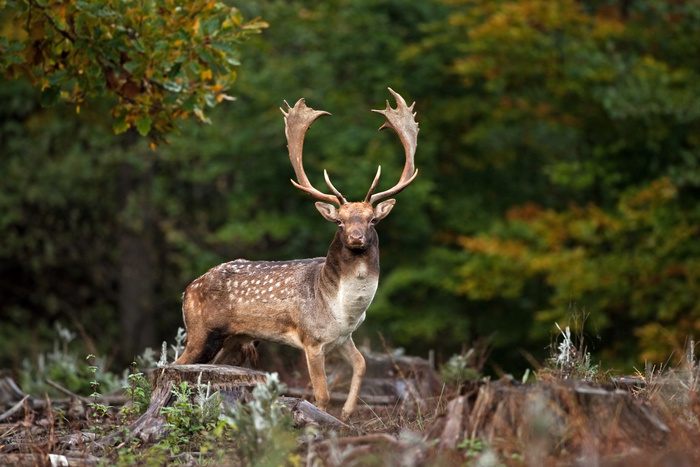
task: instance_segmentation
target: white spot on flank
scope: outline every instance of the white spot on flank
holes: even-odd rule
[[[235,281],[234,283],[234,287],[238,288],[238,281]]]

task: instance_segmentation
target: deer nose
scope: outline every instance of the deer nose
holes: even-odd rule
[[[357,230],[355,230],[350,233],[348,237],[348,240],[351,245],[362,245],[364,242],[364,235],[361,231]]]

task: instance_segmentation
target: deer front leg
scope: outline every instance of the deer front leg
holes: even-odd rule
[[[308,369],[318,408],[326,412],[330,401],[330,398],[327,387],[325,368],[325,357],[322,346],[310,347],[305,348]]]
[[[361,383],[366,370],[366,366],[365,359],[357,349],[351,337],[350,336],[339,348],[340,355],[352,368],[352,378],[348,397],[341,413],[341,420],[346,421],[355,409]]]

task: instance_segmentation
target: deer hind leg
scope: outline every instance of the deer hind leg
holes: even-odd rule
[[[351,337],[349,337],[338,349],[341,358],[347,362],[352,368],[352,378],[348,397],[341,413],[341,420],[346,421],[355,409],[361,383],[366,370],[366,366],[365,359],[357,349]]]
[[[304,347],[309,373],[315,396],[318,408],[326,412],[330,401],[330,398],[327,387],[325,368],[325,355],[322,346]]]
[[[256,367],[258,362],[258,355],[256,349],[258,342],[248,337],[230,336],[223,342],[223,347],[214,358],[212,363],[217,364],[222,364],[236,366]]]
[[[174,364],[193,364],[210,363],[216,356],[223,346],[227,333],[221,329],[205,330],[198,332],[188,329],[187,341],[186,348],[182,355],[177,360]]]

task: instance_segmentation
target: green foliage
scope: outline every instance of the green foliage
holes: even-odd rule
[[[319,217],[308,197],[291,187],[280,105],[304,96],[310,106],[334,113],[311,128],[305,140],[305,166],[313,184],[323,188],[323,168],[349,199],[362,199],[379,163],[383,169],[379,190],[396,182],[404,156],[395,134],[375,132],[382,120],[368,109],[384,107],[388,85],[416,104],[420,131],[416,163],[421,175],[399,197],[392,215],[380,225],[383,277],[358,339],[376,341],[377,330],[412,354],[452,355],[481,336],[491,336],[493,365],[518,374],[525,363],[520,347],[542,360],[552,328],[572,301],[590,311],[591,333],[601,335],[591,353],[602,352],[611,365],[631,365],[645,358],[662,361],[698,324],[694,233],[699,225],[696,209],[700,181],[699,86],[697,2],[578,2],[571,0],[482,1],[334,0],[317,4],[282,1],[236,3],[245,18],[264,17],[272,26],[240,47],[232,34],[232,47],[243,68],[226,61],[231,52],[195,47],[212,54],[215,68],[175,47],[177,38],[228,40],[201,20],[236,13],[209,1],[197,27],[170,28],[164,49],[128,33],[133,28],[190,21],[177,15],[143,15],[167,2],[134,3],[76,2],[31,18],[32,27],[9,20],[59,3],[41,2],[0,9],[2,66],[23,78],[0,84],[0,150],[7,173],[0,183],[0,268],[4,323],[0,336],[29,335],[34,323],[47,330],[56,319],[70,318],[106,346],[118,341],[122,364],[181,326],[181,292],[190,281],[217,263],[236,258],[277,260],[325,255],[334,227]],[[136,132],[158,133],[158,113],[137,112],[123,120],[136,129],[117,136],[102,121],[116,103],[95,99],[80,104],[80,114],[61,106],[42,108],[41,101],[130,92],[138,84],[137,99],[160,99],[194,115],[184,97],[189,91],[216,104],[216,79],[232,78],[217,67],[238,71],[235,106],[218,106],[205,113],[217,125],[180,124],[181,133],[152,152]],[[66,16],[83,20],[65,23],[69,34],[93,27],[95,47],[117,40],[113,54],[130,47],[113,69],[118,83],[90,81],[91,73],[72,78],[51,67],[49,51],[63,50],[66,70],[104,66],[101,58],[89,61],[51,24],[38,36],[40,21]],[[25,42],[54,46],[36,57],[47,71],[28,78]],[[96,15],[105,8],[136,13],[124,18],[124,33],[115,34]],[[29,337],[14,345],[0,345],[0,361],[10,365],[32,350]],[[181,79],[183,89],[149,86],[149,68],[166,83],[177,59],[183,61],[173,80]],[[42,78],[56,82],[40,92]],[[195,59],[198,74],[184,64]],[[183,11],[201,3],[182,4]]]
[[[484,449],[484,445],[482,441],[478,438],[464,438],[457,446],[457,448],[465,451],[465,457],[469,458],[473,458],[477,457],[482,453]]]
[[[195,386],[183,382],[171,390],[175,400],[171,406],[162,408],[162,413],[167,419],[167,434],[152,446],[143,446],[136,440],[128,440],[118,451],[109,456],[109,461],[118,465],[148,464],[153,465],[173,462],[179,454],[186,453],[203,464],[214,463],[230,463],[233,455],[238,461],[235,465],[254,465],[259,466],[296,464],[299,458],[293,454],[297,446],[290,414],[283,410],[278,400],[282,387],[275,373],[267,376],[267,382],[258,384],[253,391],[253,400],[247,404],[242,404],[225,413],[221,412],[221,398],[218,392],[212,393],[210,387],[199,382]]]
[[[172,394],[175,400],[171,406],[162,408],[161,414],[165,416],[167,423],[166,436],[151,445],[145,445],[137,439],[131,438],[127,429],[124,433],[124,440],[117,449],[109,454],[105,459],[111,465],[160,465],[172,463],[180,453],[198,453],[200,462],[210,458],[208,451],[217,443],[229,442],[228,434],[223,435],[220,428],[224,424],[216,420],[219,416],[221,399],[218,393],[211,393],[209,386],[199,383],[193,386],[184,381],[178,386],[173,384]],[[139,373],[134,373],[136,381],[143,380]],[[214,458],[214,462],[221,462],[224,458]],[[142,386],[138,382],[135,387]]]
[[[642,189],[633,191],[621,198],[619,206],[609,212],[592,205],[583,207],[575,205],[564,211],[544,210],[531,206],[524,217],[523,212],[511,211],[508,221],[488,235],[461,238],[460,242],[471,254],[460,271],[463,280],[459,292],[482,300],[498,296],[519,297],[530,281],[542,279],[551,289],[547,307],[537,310],[535,317],[543,326],[531,330],[537,338],[551,326],[550,322],[564,319],[573,296],[590,311],[589,325],[604,341],[611,340],[617,344],[604,352],[606,359],[614,359],[614,351],[628,358],[638,354],[641,360],[664,361],[677,349],[682,349],[688,332],[700,326],[700,317],[694,285],[698,279],[698,249],[695,237],[700,227],[700,213],[696,208],[683,205],[682,191],[667,178],[663,178]],[[493,288],[493,282],[508,281],[508,288]],[[621,341],[637,344],[623,353]]]
[[[94,366],[95,359],[95,355],[89,355],[85,358],[90,362],[88,369],[91,375],[91,380],[89,383],[92,389],[92,394],[89,396],[94,400],[87,405],[90,407],[92,421],[91,428],[98,432],[103,432],[107,429],[104,423],[108,416],[110,407],[99,402],[101,395],[98,391],[100,384],[97,380],[97,376],[98,366]]]
[[[698,53],[698,45],[688,43],[675,32],[679,22],[686,33],[699,27],[689,4],[669,6],[664,1],[644,2],[652,8],[632,4],[627,12],[602,5],[589,5],[569,0],[492,1],[452,2],[471,6],[455,11],[450,18],[450,27],[442,36],[444,43],[457,44],[459,55],[451,64],[451,70],[470,91],[468,98],[473,104],[466,124],[473,124],[465,138],[466,147],[488,152],[492,164],[509,163],[517,158],[526,158],[543,167],[549,181],[559,186],[577,189],[579,196],[598,191],[602,202],[614,202],[617,196],[629,186],[667,174],[671,167],[682,162],[682,153],[689,151],[697,156],[697,142],[685,138],[700,115],[700,88],[697,77],[700,70],[694,61],[684,60]]]
[[[628,366],[645,359],[663,361],[682,344],[688,329],[696,329],[698,293],[694,285],[697,251],[691,239],[700,226],[696,206],[700,153],[697,125],[700,120],[700,69],[695,59],[699,45],[684,38],[700,32],[696,2],[673,4],[663,1],[624,4],[584,3],[570,0],[484,1],[449,1],[454,7],[447,21],[434,26],[435,34],[411,51],[415,54],[449,50],[452,57],[445,72],[461,83],[460,137],[457,149],[472,156],[472,167],[493,166],[501,174],[494,182],[503,203],[477,234],[455,225],[456,241],[463,249],[452,290],[468,298],[477,313],[486,315],[479,327],[501,330],[493,345],[503,349],[509,342],[541,341],[550,333],[552,322],[561,319],[572,301],[590,311],[590,326],[599,336],[605,360]],[[513,199],[504,178],[509,175],[520,199]]]
[[[566,326],[563,331],[557,322],[556,326],[561,336],[561,341],[556,347],[556,350],[552,344],[552,357],[550,358],[548,367],[537,373],[540,378],[544,376],[565,380],[574,380],[590,382],[604,382],[604,375],[599,372],[599,366],[591,363],[591,355],[585,345],[585,340],[580,336],[572,338],[570,326]],[[577,338],[578,342],[574,342]]]
[[[119,101],[112,106],[113,126],[115,133],[122,133],[133,127],[144,137],[153,131],[157,138],[176,129],[178,119],[194,115],[198,120],[208,122],[205,110],[230,97],[226,93],[236,79],[239,62],[238,55],[241,42],[250,35],[259,33],[267,24],[257,19],[246,23],[239,10],[220,2],[200,0],[116,1],[109,0],[68,2],[53,0],[38,2],[19,0],[3,4],[13,15],[12,37],[1,37],[0,71],[8,78],[22,77],[41,89],[41,105],[52,105],[60,99],[73,103],[78,112],[88,99],[107,94],[117,96]]]
[[[468,351],[462,354],[454,354],[440,369],[440,375],[443,381],[449,386],[457,389],[463,381],[470,380],[475,380],[480,377],[479,373],[474,367],[473,357],[475,350],[470,348]]]
[[[120,387],[120,377],[110,372],[98,372],[97,369],[104,366],[104,359],[90,355],[93,360],[92,364],[88,366],[80,356],[68,346],[75,339],[76,334],[56,323],[55,328],[58,338],[54,340],[53,351],[39,354],[36,361],[26,358],[22,362],[22,366],[19,375],[20,385],[24,391],[37,397],[41,396],[46,393],[56,396],[61,395],[47,381],[49,380],[77,394],[86,396],[92,393],[96,393],[97,386],[102,386],[103,390],[110,391]]]
[[[283,386],[280,382],[276,373],[268,374],[266,383],[257,383],[253,391],[253,400],[248,404],[239,406],[236,410],[221,416],[221,420],[236,430],[237,449],[247,465],[259,466],[282,465],[289,462],[291,453],[296,449],[296,439],[292,429],[292,419],[290,414],[283,408],[278,399],[283,390]]]
[[[206,432],[214,429],[220,414],[219,404],[220,400],[218,393],[211,394],[208,385],[197,384],[196,394],[187,382],[182,382],[179,387],[174,385],[172,393],[175,397],[175,402],[170,406],[161,408],[161,413],[165,415],[167,422],[168,432],[165,440],[161,441],[161,448],[166,447],[172,455],[179,453],[184,449],[188,449],[201,443]]]
[[[127,376],[128,384],[123,386],[125,393],[129,400],[129,403],[124,405],[121,410],[124,421],[130,420],[146,412],[149,405],[152,392],[152,387],[148,380],[143,373],[137,370],[137,365],[134,361],[131,366],[131,373]]]

